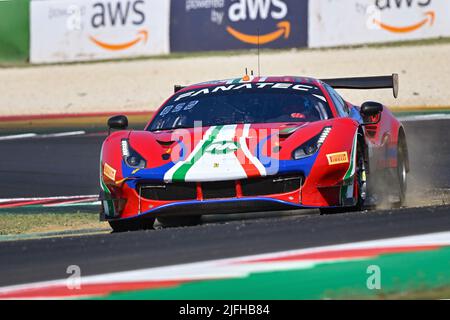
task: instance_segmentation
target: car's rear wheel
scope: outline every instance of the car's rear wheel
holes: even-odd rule
[[[401,138],[398,145],[397,168],[396,172],[397,176],[398,196],[398,201],[392,204],[395,207],[400,207],[404,204],[406,197],[407,186],[408,158],[406,145],[405,140]]]
[[[160,223],[161,223],[163,227],[173,227],[192,226],[197,225],[201,223],[201,216],[199,215],[194,215],[192,216],[175,216],[159,217],[157,218]]]
[[[126,220],[108,221],[110,225],[113,230],[113,232],[124,232],[131,231],[146,230],[153,229],[154,221],[155,223],[155,218],[148,218],[144,219],[132,219]]]

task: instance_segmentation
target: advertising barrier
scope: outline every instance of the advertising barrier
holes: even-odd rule
[[[320,0],[311,0],[309,7],[309,47],[322,47],[384,42],[420,39],[433,38],[444,36],[450,36],[450,1],[441,0]]]
[[[201,51],[222,50],[255,48],[259,43],[262,48],[278,48],[301,47],[307,46],[308,22],[308,0],[176,0],[171,2],[171,26],[170,35],[171,51],[175,52],[184,51]]]
[[[31,21],[31,46],[30,59],[32,63],[46,63],[106,59],[156,55],[169,53],[169,20],[170,0],[32,0],[31,5],[30,17]]]
[[[0,1],[0,61],[25,61],[28,59],[29,51],[29,21],[28,17],[29,5],[29,0],[16,0],[12,1]]]

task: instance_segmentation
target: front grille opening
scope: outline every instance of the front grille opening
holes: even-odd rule
[[[219,182],[205,182],[201,184],[202,188],[203,196],[204,199],[213,199],[228,198],[232,198],[236,197],[236,186],[235,181],[223,181]]]
[[[137,191],[139,194],[139,188],[141,188],[141,197],[151,200],[167,201],[184,200],[193,200],[197,199],[197,192],[196,183],[172,183],[170,184],[144,184],[137,187]]]
[[[282,194],[286,193],[293,192],[300,189],[302,184],[302,178],[298,176],[283,176],[275,177],[267,177],[254,179],[244,180],[241,181],[242,188],[242,192],[244,196],[256,196],[265,195]]]
[[[253,179],[241,180],[242,195],[247,197],[256,196],[263,196],[279,194],[283,194],[300,190],[304,179],[300,176],[272,176]],[[197,183],[191,183],[175,182],[177,183],[160,184],[156,183],[147,183],[139,185],[136,190],[138,194],[140,188],[141,197],[149,200],[164,201],[188,201],[197,199]],[[204,182],[200,184],[204,200],[217,199],[237,198],[236,185],[236,181],[220,181],[218,182]]]

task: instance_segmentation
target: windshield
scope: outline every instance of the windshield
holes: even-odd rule
[[[151,131],[168,130],[179,128],[191,128],[196,125],[205,127],[219,125],[267,123],[291,122],[312,122],[332,118],[328,103],[321,90],[317,86],[288,83],[246,83],[248,84],[229,85],[210,87],[187,92],[183,92],[171,98],[159,112],[147,129]]]

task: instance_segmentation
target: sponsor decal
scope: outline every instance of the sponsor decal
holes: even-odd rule
[[[327,154],[328,164],[331,165],[335,165],[340,164],[349,163],[349,159],[348,154],[347,152],[338,152],[340,153]]]
[[[169,53],[169,38],[170,0],[45,0],[31,2],[30,14],[31,46],[30,54],[32,63],[53,62],[80,61],[163,54]]]
[[[171,36],[171,51],[225,50],[230,49],[248,48],[258,45],[275,48],[290,47],[303,47],[307,45],[308,9],[308,1],[288,0],[217,0],[213,1],[195,0],[183,0],[179,1],[172,1],[171,8],[172,21]]]
[[[450,1],[426,0],[314,0],[309,3],[310,14],[309,21],[309,46],[313,48],[318,47],[349,45],[395,41],[412,40],[431,38],[446,37],[450,36]]]
[[[106,163],[105,162],[103,170],[104,174],[104,175],[113,181],[115,181],[116,175],[116,170]]]
[[[230,22],[246,21],[247,19],[254,20],[259,18],[263,20],[268,19],[269,15],[275,20],[285,18],[288,12],[288,8],[285,2],[280,0],[240,0],[235,2],[229,7],[228,14]],[[290,35],[291,25],[289,21],[282,21],[277,24],[277,30],[263,35],[246,34],[238,31],[231,26],[227,26],[226,31],[238,40],[247,43],[255,45],[260,44],[262,45],[273,42],[283,36],[287,40]]]
[[[387,22],[383,22],[381,18],[380,19],[374,18],[373,23],[380,28],[386,31],[393,33],[407,33],[414,32],[426,26],[433,26],[436,18],[436,12],[432,10],[423,12],[424,18],[417,22],[417,21],[411,23],[406,25],[398,25],[391,23]],[[429,7],[432,3],[432,0],[416,0],[418,1],[410,0],[376,0],[375,4],[379,11],[382,13],[389,10],[401,10],[410,9],[416,7],[420,9]]]
[[[94,30],[104,28],[125,26],[129,24],[133,26],[139,27],[145,24],[146,18],[145,11],[143,10],[144,0],[134,0],[136,1],[98,2],[92,4],[93,13],[90,22]],[[93,36],[88,36],[91,41],[102,49],[115,51],[128,49],[142,41],[142,42],[146,43],[148,39],[148,31],[145,29],[138,31],[137,36],[134,40],[121,43],[110,43],[102,41]]]
[[[204,152],[209,153],[214,155],[227,154],[236,152],[239,148],[239,144],[237,142],[231,141],[225,141],[221,142],[217,142],[210,145]]]
[[[175,99],[175,102],[187,98],[192,97],[190,98],[197,97],[203,95],[207,95],[217,93],[236,90],[255,89],[285,89],[308,92],[312,90],[316,91],[320,91],[318,87],[309,85],[289,83],[279,83],[260,82],[256,83],[247,83],[236,85],[235,84],[223,86],[219,86],[212,88],[207,88],[201,89],[197,91],[191,91],[179,94]],[[166,115],[172,110],[173,106],[171,105],[165,108],[161,113],[162,116]],[[322,96],[314,95],[317,97],[321,97]]]

